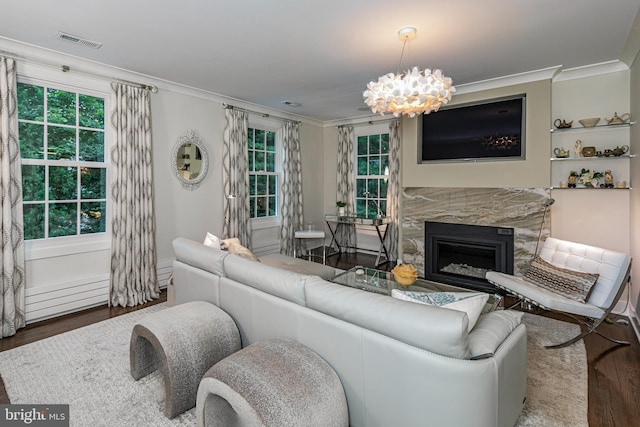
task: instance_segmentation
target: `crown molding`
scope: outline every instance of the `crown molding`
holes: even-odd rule
[[[604,74],[629,70],[629,66],[620,60],[616,60],[600,63],[592,64],[585,66],[572,68],[560,71],[553,79],[553,83],[585,77],[591,77]]]
[[[33,70],[34,66],[62,72],[62,64],[69,66],[68,75],[77,74],[84,78],[103,81],[122,80],[137,82],[157,86],[159,90],[163,90],[203,99],[220,104],[221,108],[223,103],[233,104],[235,106],[256,111],[260,113],[274,115],[322,127],[324,122],[303,116],[296,115],[289,112],[271,108],[208,91],[120,68],[57,51],[48,49],[0,36],[0,53],[14,58],[25,63],[25,69]]]
[[[513,85],[529,83],[542,80],[553,79],[556,74],[561,70],[562,66],[559,65],[551,67],[510,75],[459,85],[455,85],[456,90],[455,94],[461,94],[477,92],[485,90],[500,88]]]

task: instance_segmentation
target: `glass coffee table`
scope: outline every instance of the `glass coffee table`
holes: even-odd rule
[[[409,286],[402,286],[394,280],[393,273],[360,266],[356,266],[351,269],[337,275],[331,281],[338,284],[360,289],[370,292],[377,293],[390,296],[393,289],[418,292],[479,292],[451,285],[430,281],[418,278],[415,283]],[[502,296],[498,294],[489,294],[488,302],[482,312],[489,312],[495,310],[502,300]]]

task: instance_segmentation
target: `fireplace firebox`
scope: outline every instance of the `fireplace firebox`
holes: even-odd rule
[[[489,293],[505,293],[498,288],[490,284],[485,278],[487,270],[513,274],[514,264],[514,228],[471,225],[425,221],[425,279],[450,284]]]

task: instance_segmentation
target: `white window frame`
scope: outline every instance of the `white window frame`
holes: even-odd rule
[[[251,128],[275,132],[275,147],[276,151],[275,158],[275,174],[277,177],[278,184],[276,192],[276,216],[256,218],[251,218],[251,226],[252,230],[276,227],[280,227],[282,220],[281,214],[282,200],[281,194],[283,174],[282,172],[283,152],[283,145],[282,124],[278,121],[272,119],[260,117],[250,117],[248,127]]]
[[[110,195],[112,167],[110,157],[113,136],[110,121],[110,114],[112,102],[112,95],[108,81],[79,75],[67,75],[54,72],[50,69],[35,64],[27,63],[18,65],[18,82],[47,87],[103,98],[105,115],[104,120],[104,161],[101,165],[106,165],[106,201],[107,205],[105,223],[105,232],[101,233],[30,240],[25,240],[25,260],[28,261],[97,251],[108,250],[111,246],[111,207],[113,202]]]
[[[357,203],[357,196],[356,191],[357,185],[358,173],[357,163],[358,159],[358,138],[362,136],[378,135],[383,134],[389,134],[390,132],[388,122],[376,124],[361,126],[354,128],[354,132],[355,136],[353,153],[354,175],[354,209],[356,209]],[[384,174],[378,175],[376,176],[379,177],[384,176]]]

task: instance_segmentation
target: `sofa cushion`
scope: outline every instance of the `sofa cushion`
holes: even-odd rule
[[[307,278],[313,276],[307,276],[247,259],[235,254],[229,254],[224,261],[224,270],[227,278],[262,291],[279,297],[303,306],[306,305],[304,285]]]
[[[524,277],[525,280],[553,292],[574,300],[581,302],[587,301],[592,288],[598,279],[599,274],[594,274],[566,269],[555,266],[545,261],[541,257],[536,257],[532,262]]]
[[[419,348],[445,356],[461,359],[469,358],[468,335],[468,318],[463,312],[398,300],[387,296],[328,282],[314,276],[310,276],[305,285],[307,307]]]
[[[175,238],[172,243],[174,252],[176,259],[184,263],[204,270],[223,277],[225,274],[223,263],[224,258],[228,256],[228,252],[208,246],[198,242],[184,238]]]
[[[336,276],[337,272],[335,268],[314,262],[307,261],[302,259],[296,258],[281,254],[270,254],[260,257],[260,261],[265,264],[306,275],[313,275],[321,277],[327,280],[331,279]]]
[[[469,343],[472,359],[479,359],[491,357],[495,352],[506,337],[510,335],[515,328],[522,323],[522,318],[524,313],[512,310],[497,310],[480,316],[474,328],[469,335]]]
[[[468,331],[472,330],[476,322],[490,295],[484,293],[470,292],[424,292],[404,291],[393,288],[391,296],[395,298],[407,301],[461,311],[466,313],[469,320]]]

